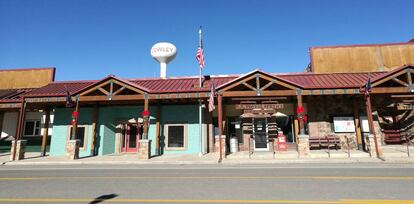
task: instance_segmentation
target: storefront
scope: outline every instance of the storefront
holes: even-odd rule
[[[347,73],[325,74],[304,73],[284,74],[269,74],[259,69],[246,74],[237,76],[211,76],[203,80],[203,85],[200,89],[197,77],[187,77],[160,79],[121,79],[114,76],[109,76],[101,80],[89,81],[55,82],[25,94],[25,101],[32,107],[41,107],[55,110],[50,155],[61,156],[65,154],[65,146],[71,136],[71,115],[75,108],[65,108],[67,89],[72,99],[79,98],[79,119],[76,139],[81,140],[80,156],[137,153],[140,148],[140,141],[146,137],[152,141],[151,155],[176,154],[192,154],[218,152],[216,136],[220,134],[225,135],[224,145],[229,153],[231,138],[237,138],[239,151],[271,151],[270,139],[277,137],[279,133],[283,133],[290,144],[298,144],[298,135],[309,135],[310,140],[330,136],[338,137],[342,148],[351,144],[351,148],[364,148],[364,136],[369,132],[364,95],[360,91],[367,81],[369,73]],[[409,105],[412,87],[410,78],[413,67],[407,64],[392,71],[371,73],[373,107],[375,131],[384,144],[393,139],[387,138],[387,130],[395,130],[394,135],[398,132],[400,141],[404,132],[412,131],[409,126],[403,130],[389,123],[410,123],[412,109]],[[203,109],[202,135],[199,134],[198,113],[198,99],[207,107],[212,83],[216,86],[214,99],[216,108],[213,112]],[[146,127],[142,114],[147,111],[150,116]]]

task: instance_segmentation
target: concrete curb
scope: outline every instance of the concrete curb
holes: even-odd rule
[[[13,166],[22,166],[33,165],[37,166],[46,165],[153,165],[161,164],[182,165],[193,165],[214,164],[233,165],[256,164],[293,164],[316,163],[348,164],[363,163],[395,163],[414,164],[414,157],[412,158],[383,158],[386,160],[382,160],[377,158],[337,158],[323,159],[307,158],[285,159],[223,159],[222,163],[217,163],[219,162],[215,160],[187,161],[183,160],[183,161],[178,160],[174,161],[155,161],[151,160],[143,161],[138,160],[124,161],[118,161],[114,160],[108,161],[84,161],[80,160],[68,161],[32,161],[34,162],[26,161],[15,161],[3,162],[2,165]]]

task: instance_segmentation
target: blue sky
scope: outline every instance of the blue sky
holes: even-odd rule
[[[158,41],[167,41],[177,45],[178,55],[168,66],[167,76],[189,76],[198,74],[198,67],[195,58],[198,36],[198,27],[202,24],[206,64],[204,74],[222,74],[245,73],[257,68],[270,72],[302,72],[309,62],[308,48],[312,46],[406,42],[414,37],[414,19],[412,12],[414,1],[409,0],[381,1],[324,1],[228,0],[207,1],[175,0],[140,1],[136,0],[81,0],[77,1],[15,0],[0,0],[0,68],[48,67],[57,67],[56,80],[100,79],[111,73],[124,78],[155,77],[159,76],[159,65],[150,55],[150,47]]]

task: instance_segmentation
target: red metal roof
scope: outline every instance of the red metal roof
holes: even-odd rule
[[[43,87],[34,90],[26,94],[26,96],[55,96],[59,96],[66,95],[66,91],[69,91],[69,93],[74,93],[98,81],[96,80],[92,81],[78,81],[58,82],[53,82]]]
[[[12,102],[19,101],[22,97],[24,95],[28,93],[34,89],[3,89],[1,90],[0,91],[0,102]]]
[[[320,89],[341,88],[359,88],[367,82],[368,77],[368,73],[342,73],[322,74],[306,73],[301,74],[294,74],[278,75],[279,77],[295,83],[300,84],[306,89]],[[382,76],[388,72],[375,72],[371,73],[371,77],[375,77]]]
[[[290,83],[298,85],[306,89],[321,89],[344,88],[358,88],[365,84],[368,77],[368,73],[339,73],[325,74],[303,73],[292,73],[288,74],[271,74]],[[150,93],[169,93],[192,92],[200,91],[198,87],[198,77],[181,77],[177,78],[172,78],[162,79],[158,78],[140,79],[124,79],[122,80],[144,88]],[[43,87],[34,90],[24,95],[30,97],[55,96],[65,96],[67,90],[72,94],[88,87],[102,80],[91,80],[89,81],[77,81],[57,82],[53,82]],[[216,88],[217,87],[245,75],[234,75],[230,76],[211,76],[211,79],[203,82],[209,84],[206,88],[201,89],[201,91],[210,91],[210,83],[213,82]],[[370,74],[373,79],[387,74],[389,72],[376,72]]]

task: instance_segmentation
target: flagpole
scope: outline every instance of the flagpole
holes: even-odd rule
[[[201,98],[199,98],[199,139],[200,149],[199,156],[201,156],[203,155],[203,151],[202,134],[202,103]],[[200,65],[199,68],[199,87],[201,90],[202,86],[202,65]],[[200,25],[199,34],[199,47],[202,48],[202,32],[201,27]],[[198,96],[200,97],[200,95]]]

